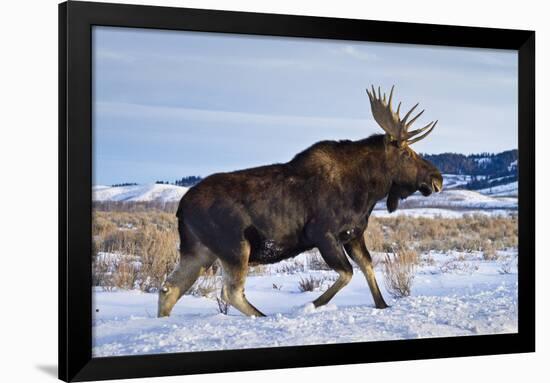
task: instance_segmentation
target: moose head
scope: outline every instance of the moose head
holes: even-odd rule
[[[396,112],[392,107],[392,102],[394,87],[392,86],[388,99],[386,101],[386,93],[382,94],[378,87],[378,95],[372,85],[371,90],[367,90],[374,119],[386,133],[385,142],[386,159],[391,164],[392,172],[392,182],[387,199],[387,208],[390,213],[397,209],[399,201],[419,190],[425,197],[434,192],[441,192],[443,185],[443,179],[439,170],[432,164],[424,159],[409,146],[423,139],[435,128],[437,121],[432,121],[422,128],[410,131],[409,129],[416,120],[423,114],[423,110],[410,120],[408,119],[419,104],[414,105],[401,119],[399,114],[401,105],[399,102]]]

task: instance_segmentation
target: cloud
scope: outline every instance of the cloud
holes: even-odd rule
[[[477,52],[475,52],[465,56],[466,60],[474,64],[480,64],[491,68],[492,69],[506,69],[513,70],[517,69],[517,53],[512,51],[502,50],[490,50],[484,49]]]
[[[271,69],[281,69],[288,68],[294,70],[310,70],[319,65],[318,61],[304,57],[285,57],[257,56],[253,55],[247,56],[238,56],[211,54],[200,55],[196,54],[178,55],[170,54],[156,55],[145,52],[122,53],[106,49],[96,49],[94,52],[95,58],[101,62],[116,62],[120,64],[134,64],[139,61],[145,63],[160,65],[164,67],[180,68],[181,65],[196,64],[200,66],[216,64],[221,62],[225,65],[237,67]]]
[[[179,122],[184,121],[226,124],[242,124],[246,126],[271,125],[269,126],[312,128],[320,129],[325,128],[342,127],[363,129],[373,123],[373,119],[315,117],[291,115],[278,115],[242,112],[238,111],[211,110],[180,107],[174,107],[115,102],[94,102],[94,114],[96,118],[115,117],[128,118],[134,120],[153,119],[162,125],[162,121]]]
[[[127,64],[134,63],[136,60],[136,58],[128,53],[122,53],[106,49],[95,49],[94,54],[96,59],[104,61],[110,61],[119,62]]]
[[[349,45],[343,45],[338,51],[339,53],[343,53],[356,59],[369,62],[376,61],[378,57],[374,54],[372,53],[368,53],[362,50],[357,49],[355,46]]]

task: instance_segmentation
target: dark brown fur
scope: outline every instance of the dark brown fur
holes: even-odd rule
[[[362,237],[375,203],[386,197],[388,210],[394,212],[400,200],[419,190],[425,195],[441,189],[442,177],[437,168],[419,156],[407,146],[401,147],[391,140],[388,135],[376,135],[360,141],[325,141],[317,143],[295,156],[290,162],[225,173],[213,174],[189,190],[180,201],[177,213],[181,243],[181,258],[196,257],[197,249],[206,248],[209,253],[220,260],[225,273],[224,297],[247,315],[263,315],[244,298],[244,279],[248,265],[272,263],[294,256],[308,249],[317,248],[328,265],[340,274],[340,279],[315,302],[316,306],[324,304],[351,279],[352,269],[346,254],[356,260],[367,277],[377,307],[386,307],[375,280],[369,255]],[[173,277],[168,279],[167,286],[182,284]],[[171,307],[164,311],[159,302],[159,315],[170,312]],[[185,292],[178,291],[178,298]]]

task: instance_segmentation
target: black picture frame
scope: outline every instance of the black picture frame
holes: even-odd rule
[[[59,378],[66,381],[79,381],[282,368],[467,356],[535,352],[535,48],[535,32],[531,31],[314,17],[118,4],[71,1],[59,4]],[[84,255],[91,253],[92,180],[91,30],[94,25],[297,37],[504,49],[518,51],[519,226],[518,271],[519,295],[518,334],[489,335],[289,347],[218,351],[131,356],[92,358],[91,263],[82,261]]]

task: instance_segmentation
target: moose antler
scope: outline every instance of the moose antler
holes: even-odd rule
[[[378,87],[378,96],[373,85],[371,91],[367,90],[371,106],[373,116],[377,123],[381,126],[383,130],[401,145],[407,144],[410,145],[426,137],[433,129],[436,125],[438,121],[433,121],[422,128],[414,130],[409,132],[408,130],[415,121],[423,114],[424,109],[409,121],[407,122],[409,117],[419,104],[414,105],[405,115],[401,120],[399,113],[401,102],[398,104],[397,111],[394,112],[391,104],[394,90],[394,86],[392,86],[389,96],[388,101],[386,101],[386,94],[381,95],[380,87]],[[426,132],[419,136],[422,132]]]

